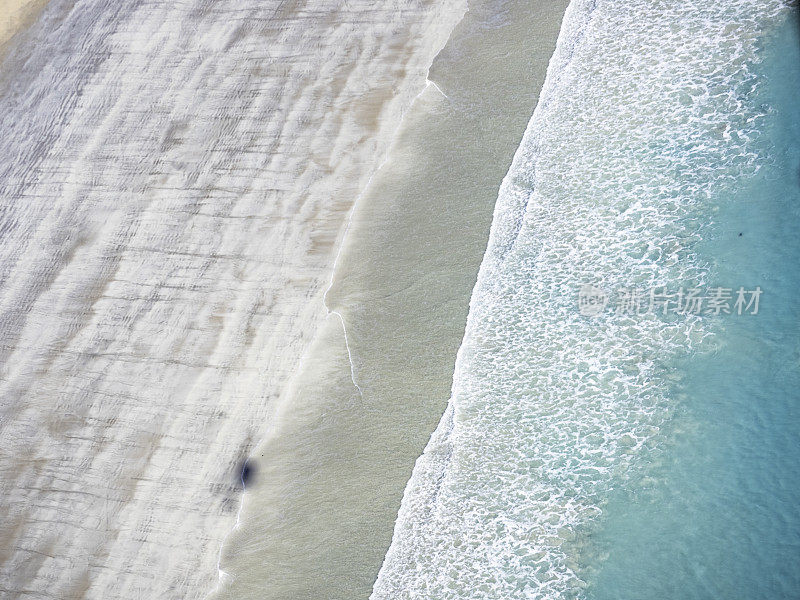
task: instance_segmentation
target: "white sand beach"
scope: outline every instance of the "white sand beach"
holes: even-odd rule
[[[217,585],[219,548],[238,517],[241,466],[269,426],[271,413],[327,311],[323,299],[350,209],[383,158],[403,113],[426,84],[427,69],[466,9],[464,0],[298,1],[221,0],[175,3],[53,0],[2,63],[0,166],[0,418],[0,581],[6,598],[203,598]]]

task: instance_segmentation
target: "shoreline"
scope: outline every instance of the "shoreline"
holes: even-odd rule
[[[356,206],[327,300],[346,324],[346,341],[339,318],[332,314],[322,325],[264,441],[253,454],[259,476],[245,494],[241,521],[223,551],[222,569],[230,574],[229,585],[214,598],[226,599],[323,597],[340,600],[369,596],[391,538],[397,511],[414,463],[437,424],[449,396],[454,360],[463,335],[469,299],[485,246],[497,193],[532,112],[555,44],[566,1],[558,6],[533,1],[502,11],[495,2],[470,2],[470,9],[432,65],[429,76],[432,85],[419,96],[403,122],[386,162]]]
[[[25,48],[13,48],[3,65],[4,150],[20,158],[5,168],[4,196],[30,199],[27,207],[17,202],[3,218],[14,226],[2,247],[3,390],[14,402],[3,411],[3,477],[4,529],[14,532],[0,548],[3,576],[9,590],[47,591],[65,598],[206,597],[218,581],[218,549],[233,525],[241,492],[241,470],[326,312],[323,298],[353,200],[362,191],[392,139],[397,122],[424,81],[428,66],[462,14],[461,1],[439,3],[389,2],[340,10],[333,4],[315,5],[312,20],[302,4],[221,2],[213,12],[158,4],[134,9],[97,4],[98,14],[59,13],[59,33],[37,22]],[[23,60],[65,75],[57,86],[47,79],[47,69],[13,70]],[[122,160],[113,163],[103,149],[126,145]],[[48,52],[66,39],[68,43],[58,56]],[[51,139],[45,148],[38,143],[44,133]]]
[[[736,415],[772,384],[770,367],[731,367],[735,360],[719,360],[725,345],[711,342],[714,358],[694,373],[703,382],[718,369],[727,373],[698,392],[680,381],[681,368],[700,360],[706,340],[734,327],[708,320],[674,326],[671,320],[632,323],[627,316],[604,313],[594,323],[578,310],[574,293],[582,281],[618,291],[629,281],[702,281],[716,258],[721,269],[742,267],[741,230],[759,240],[760,197],[789,205],[798,188],[792,169],[784,169],[785,183],[760,194],[744,191],[772,152],[753,122],[769,113],[792,114],[794,106],[750,94],[753,72],[743,69],[728,74],[726,84],[744,99],[735,109],[715,99],[688,110],[671,92],[709,84],[708,74],[749,59],[758,64],[756,35],[743,45],[732,23],[743,23],[751,7],[743,3],[731,14],[700,14],[687,4],[682,35],[667,34],[677,21],[647,3],[628,9],[588,2],[571,3],[541,97],[500,191],[488,249],[476,284],[448,411],[414,470],[372,600],[406,597],[467,597],[477,588],[492,597],[572,597],[583,592],[602,598],[668,597],[678,571],[698,595],[726,589],[730,575],[709,586],[684,559],[696,556],[696,523],[711,520],[732,495],[729,481],[741,481],[741,462],[725,457],[715,469],[700,467],[680,486],[663,485],[662,452],[670,446],[668,429],[690,431],[705,441],[687,455],[683,468],[703,464],[714,443],[678,415],[692,403],[717,426],[721,414]],[[677,140],[696,136],[707,152],[701,159],[678,161],[674,169],[666,169],[648,122],[668,113],[665,129]],[[628,261],[630,249],[654,239],[668,245],[672,234],[681,239],[672,256]],[[738,121],[738,135],[726,140],[691,122],[690,112]],[[697,483],[727,467],[728,481],[710,487],[703,517],[679,526],[698,504]],[[742,547],[739,564],[760,545],[763,522],[755,519],[752,534],[728,533],[726,548]],[[719,568],[719,531],[733,529],[729,523],[707,531],[701,573]],[[639,201],[656,215],[651,230],[616,218]],[[607,580],[602,594],[594,585],[604,562],[623,548],[630,554]],[[734,448],[751,422],[763,422],[763,416],[745,415],[724,429]],[[738,194],[750,217],[726,224],[722,215]],[[611,510],[615,510],[618,530],[598,545],[595,540]],[[732,410],[714,398],[724,380],[726,398],[736,388],[744,389]],[[707,27],[730,18],[728,35],[712,42]],[[642,551],[663,539],[670,552],[642,561]],[[777,274],[794,248],[791,240],[773,256]],[[783,70],[772,71],[773,82],[788,72],[796,81],[797,63],[786,57]],[[710,238],[730,253],[703,254],[697,247]],[[751,326],[749,333],[729,338],[733,343],[759,338],[755,321],[739,320]],[[759,385],[726,383],[761,372],[768,379]],[[722,236],[709,227],[693,240],[697,222],[712,221]],[[750,579],[754,590],[763,589],[763,564]],[[706,189],[709,202],[694,202],[693,185]],[[785,500],[776,502],[773,522],[783,523]],[[611,387],[581,385],[594,377],[615,382]],[[644,376],[624,365],[658,365]],[[639,61],[663,67],[657,76],[641,67]],[[628,583],[641,564],[647,564],[634,586]],[[653,24],[643,35],[629,23]],[[663,32],[664,45],[651,46],[653,35]],[[744,280],[768,271],[759,263]],[[641,583],[653,574],[661,577],[652,587]],[[734,177],[715,176],[729,164]],[[796,32],[782,42],[796,49]],[[761,447],[759,433],[751,433],[752,447]],[[674,59],[681,47],[693,60]],[[784,411],[795,397],[783,391]],[[741,354],[743,366],[759,351]],[[768,465],[779,451],[760,455]],[[768,503],[749,500],[749,511]],[[771,30],[769,15],[757,26]],[[674,498],[692,498],[685,503],[672,504]],[[661,497],[651,505],[653,487]],[[783,7],[773,2],[773,16]],[[634,523],[630,515],[643,507]]]

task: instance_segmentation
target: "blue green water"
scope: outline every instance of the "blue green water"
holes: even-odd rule
[[[800,420],[798,332],[800,131],[796,7],[782,0],[671,0],[572,0],[540,99],[499,193],[488,245],[472,297],[464,339],[458,354],[450,403],[407,485],[391,545],[373,591],[373,600],[555,600],[565,598],[615,600],[800,598]],[[697,287],[705,297],[716,287],[762,291],[758,314],[716,314],[712,311],[621,310],[626,292],[662,289],[671,293]]]
[[[752,288],[759,284],[764,290],[758,315],[726,317],[713,352],[690,356],[678,368],[685,376],[675,387],[672,397],[681,402],[680,411],[670,427],[671,441],[650,459],[644,486],[618,489],[610,499],[597,538],[606,556],[589,579],[589,597],[596,600],[661,599],[759,599],[800,598],[800,39],[796,14],[762,44],[763,62],[755,67],[765,84],[758,93],[758,101],[771,107],[764,126],[770,159],[753,179],[742,181],[740,189],[719,198],[719,211],[698,251],[710,260],[713,280]]]

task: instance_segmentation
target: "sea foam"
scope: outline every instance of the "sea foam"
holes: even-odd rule
[[[473,294],[464,340],[457,359],[451,400],[407,486],[391,543],[371,599],[579,598],[591,532],[611,488],[632,484],[640,464],[659,442],[676,404],[671,392],[677,360],[712,344],[721,320],[705,316],[625,315],[608,309],[596,317],[581,315],[576,300],[580,286],[588,283],[602,290],[709,285],[709,265],[696,249],[726,192],[771,159],[759,129],[770,108],[755,101],[758,40],[781,19],[789,5],[778,0],[706,3],[690,0],[669,3],[637,0],[625,3],[574,0],[567,12],[541,97],[499,193],[489,243]]]

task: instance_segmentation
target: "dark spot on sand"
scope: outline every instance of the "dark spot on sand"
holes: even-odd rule
[[[242,486],[244,488],[253,483],[254,481],[256,469],[255,470],[255,465],[251,460],[244,460],[239,469],[238,476],[239,482]]]
[[[740,237],[744,234],[741,232],[737,235]]]

